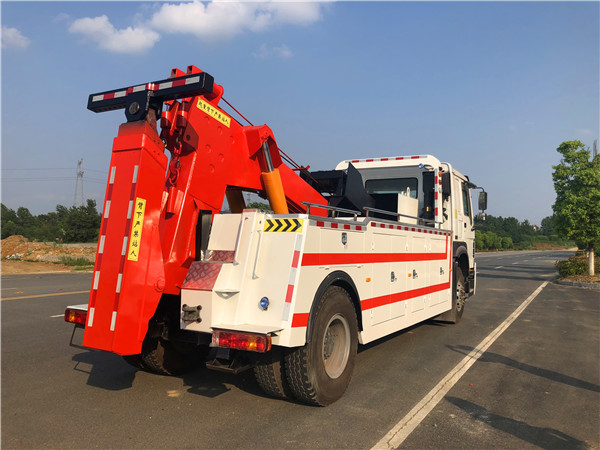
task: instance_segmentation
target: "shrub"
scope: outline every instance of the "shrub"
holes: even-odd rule
[[[575,255],[566,260],[560,261],[556,263],[556,266],[560,276],[563,278],[576,275],[588,275],[588,258],[583,252],[579,252]],[[595,267],[596,273],[600,273],[600,260],[596,258],[595,263]]]

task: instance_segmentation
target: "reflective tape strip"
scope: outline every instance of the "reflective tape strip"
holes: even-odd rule
[[[88,317],[88,321],[87,326],[90,327],[92,326],[93,322],[95,308],[91,307],[89,310]]]
[[[123,242],[122,250],[121,255],[122,256],[124,256],[125,255],[127,250],[128,236],[125,236]]]
[[[351,160],[346,162],[355,163],[360,163],[369,162],[367,163],[376,162],[396,161],[405,160],[411,160],[423,158],[426,156],[417,155],[412,156],[392,157],[375,158],[361,159]]]
[[[117,315],[117,311],[113,311],[111,321],[110,327],[110,331],[114,331],[115,329],[116,319]]]
[[[100,236],[98,252],[100,254],[102,254],[104,249],[105,241],[105,236],[103,235],[101,236]]]
[[[118,276],[116,290],[117,293],[120,293],[121,289],[122,278],[123,274],[121,273],[119,273]]]
[[[137,164],[135,167],[134,165],[134,170],[132,182],[133,183],[135,184],[137,181],[139,167]]]
[[[111,169],[109,180],[109,184],[114,184],[115,177],[116,171],[116,166],[113,166]]]
[[[93,289],[95,290],[99,289],[98,288],[99,281],[100,271],[96,271],[94,275]]]
[[[109,216],[109,214],[111,202],[110,200],[107,200],[105,204],[104,215],[104,219],[107,219]]]
[[[129,203],[128,211],[127,215],[127,219],[131,219],[131,217],[133,209],[133,200],[130,200]]]

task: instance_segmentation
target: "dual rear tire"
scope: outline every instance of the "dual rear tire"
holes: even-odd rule
[[[273,355],[267,354],[256,366],[254,370],[258,383],[268,395],[279,398],[294,398],[304,403],[321,406],[329,405],[339,399],[345,392],[352,376],[358,344],[358,324],[355,310],[348,292],[339,286],[330,286],[320,299],[314,312],[307,343],[302,347],[291,349],[278,348]]]

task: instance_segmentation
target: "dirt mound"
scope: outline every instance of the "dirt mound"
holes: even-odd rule
[[[19,261],[40,262],[60,262],[63,257],[80,258],[84,258],[92,263],[95,258],[96,248],[96,244],[85,244],[76,246],[69,244],[33,242],[22,236],[18,235],[14,235],[0,241],[0,253],[2,259]]]

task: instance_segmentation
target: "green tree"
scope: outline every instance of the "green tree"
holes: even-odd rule
[[[553,207],[556,219],[556,230],[564,237],[575,240],[589,254],[588,267],[588,273],[594,276],[594,254],[595,248],[600,242],[600,158],[596,157],[592,160],[589,149],[585,149],[583,142],[577,141],[564,141],[556,150],[562,155],[561,163],[554,166],[553,178],[556,195],[556,200]]]
[[[551,236],[556,233],[555,226],[556,218],[553,214],[553,216],[548,216],[541,220],[541,231],[543,235],[547,236]]]
[[[264,211],[271,211],[271,207],[267,204],[260,202],[252,202],[247,205],[248,210],[249,209],[258,209]]]
[[[513,248],[513,241],[511,237],[503,237],[502,239],[501,237],[502,247],[504,249],[508,249]]]
[[[71,207],[62,222],[64,233],[64,238],[66,242],[90,242],[96,240],[98,237],[101,220],[101,216],[96,209],[96,202],[88,198],[86,206],[75,207]]]
[[[17,225],[18,219],[15,211],[9,208],[3,204],[0,204],[1,210],[0,220],[1,232],[1,238],[4,239],[14,234],[18,234],[19,226]]]

